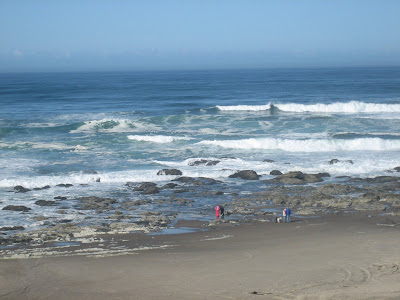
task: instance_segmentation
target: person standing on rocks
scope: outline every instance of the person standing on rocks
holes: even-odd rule
[[[286,210],[286,222],[291,222],[291,211],[289,207],[287,207]]]
[[[215,208],[216,215],[216,219],[219,219],[221,217],[222,220],[224,217],[224,210],[223,206],[222,206],[218,204]]]

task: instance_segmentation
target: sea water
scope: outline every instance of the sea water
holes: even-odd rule
[[[0,222],[0,226],[22,225],[29,229],[46,224],[34,220],[35,216],[92,223],[104,221],[107,215],[90,211],[80,212],[75,209],[76,198],[84,196],[112,197],[120,202],[146,198],[153,201],[137,210],[177,210],[189,218],[201,218],[211,212],[215,201],[229,201],[231,193],[248,194],[259,188],[268,188],[259,183],[227,178],[237,170],[254,170],[265,179],[273,178],[268,172],[275,169],[282,172],[299,171],[308,173],[329,172],[333,181],[336,176],[370,177],[384,175],[400,165],[400,67],[387,68],[276,69],[262,70],[74,73],[46,73],[0,74]],[[178,176],[157,175],[158,170],[173,168],[181,170],[184,176],[213,178],[221,181],[214,189],[224,190],[225,195],[213,198],[205,197],[197,191],[184,193],[181,197],[194,199],[193,205],[177,207],[172,203],[160,205],[156,200],[165,194],[144,196],[125,186],[126,182],[153,182],[162,185]],[[56,206],[41,207],[33,203],[38,200],[52,200],[57,196],[66,196],[67,200],[57,202]],[[33,209],[26,213],[1,210],[6,205],[24,205]],[[31,189],[50,185],[49,189],[35,190],[25,193],[14,193],[13,188],[18,185]],[[199,159],[219,160],[218,164],[211,166],[190,164]],[[73,184],[68,188],[57,186],[59,184]],[[330,164],[330,159],[338,159],[338,163]],[[65,211],[59,215],[60,206]]]

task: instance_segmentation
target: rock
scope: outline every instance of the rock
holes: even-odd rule
[[[14,206],[16,205],[9,205],[7,206],[2,208],[2,210],[18,211],[27,212],[30,210],[32,209],[25,206],[20,205]]]
[[[275,161],[270,159],[266,159],[262,161],[264,162],[271,163],[275,162]]]
[[[325,172],[321,173],[319,173],[315,174],[323,178],[324,177],[331,177],[331,175],[329,173]]]
[[[63,187],[68,188],[74,186],[71,184],[58,184],[55,186],[59,187]]]
[[[182,172],[180,170],[176,169],[162,169],[164,170],[160,170],[157,174],[158,175],[182,175]]]
[[[376,176],[378,177],[370,178],[364,178],[366,179],[358,178],[353,178],[349,181],[355,182],[359,182],[374,183],[384,183],[395,182],[400,180],[400,178],[395,176]]]
[[[329,162],[329,164],[332,164],[330,165],[338,163],[340,161],[337,159],[331,159]]]
[[[183,176],[175,179],[172,181],[177,181],[183,183],[189,183],[195,185],[205,185],[206,183],[198,179],[193,178],[191,177]]]
[[[153,187],[149,188],[143,191],[142,193],[147,195],[154,194],[158,194],[160,191],[161,190],[157,187]]]
[[[358,193],[362,191],[362,189],[356,186],[351,185],[339,184],[334,184],[328,183],[330,184],[325,184],[321,186],[316,188],[316,191],[321,193],[333,195],[342,195],[353,194]]]
[[[139,191],[143,193],[144,194],[155,194],[160,192],[160,190],[157,186],[157,184],[150,182],[144,182],[137,186],[133,189],[135,191]]]
[[[270,175],[274,175],[274,176],[278,175],[282,175],[283,173],[281,171],[277,170],[272,170],[270,173]]]
[[[399,167],[395,167],[394,169],[396,172],[400,172],[400,165]]]
[[[297,172],[291,172],[281,175],[278,176],[273,179],[269,180],[265,180],[264,182],[278,183],[285,184],[302,184],[311,183],[322,182],[324,176],[321,176],[321,172],[320,174],[306,174],[299,171],[295,171]]]
[[[4,227],[0,228],[0,231],[10,231],[18,230],[22,230],[26,229],[22,226],[14,226],[12,227]]]
[[[14,191],[17,193],[25,193],[31,191],[31,190],[24,187],[20,185],[14,187]]]
[[[335,164],[341,161],[338,159],[333,159],[329,161],[329,164],[333,165],[331,164]],[[352,164],[353,164],[353,161],[351,160],[346,160],[345,162]]]
[[[67,200],[67,197],[57,196],[53,198],[56,200]]]
[[[56,202],[54,201],[39,200],[35,202],[36,205],[43,206],[52,206],[56,205]]]
[[[76,200],[80,202],[79,208],[83,210],[91,210],[108,209],[112,206],[110,205],[118,202],[114,199],[110,198],[105,198],[93,196],[89,196],[87,197],[81,197]]]
[[[180,185],[173,183],[169,183],[165,185],[161,188],[164,189],[172,189]]]
[[[234,174],[230,175],[229,178],[238,178],[248,180],[259,180],[259,176],[260,177],[255,171],[251,170],[241,170],[243,171],[239,171]]]
[[[198,160],[191,162],[188,163],[189,166],[196,166],[200,165],[213,166],[219,163],[221,161],[217,160],[211,160],[202,159]]]
[[[42,190],[51,188],[50,187],[50,185],[48,185],[38,188],[33,188],[33,190],[37,191],[38,190]]]
[[[170,222],[170,221],[166,216],[160,215],[146,215],[142,217],[141,220],[136,223],[139,224],[144,224],[151,227],[166,227]]]

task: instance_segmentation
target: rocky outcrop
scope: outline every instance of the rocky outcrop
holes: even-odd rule
[[[55,186],[59,187],[63,187],[68,188],[73,186],[73,184],[58,184]]]
[[[212,166],[216,165],[221,161],[217,160],[211,160],[201,159],[199,160],[193,161],[188,163],[189,166],[200,166],[198,165]]]
[[[160,192],[160,190],[155,183],[151,182],[144,182],[140,184],[136,184],[133,189],[134,191],[138,191],[148,195],[152,194],[156,194]],[[129,184],[131,183],[127,183]],[[132,185],[128,185],[130,186]]]
[[[329,164],[332,164],[330,165],[338,163],[341,161],[338,159],[333,159],[329,161]],[[351,160],[345,160],[346,163],[353,164],[353,161]]]
[[[239,171],[229,176],[229,178],[238,178],[246,180],[259,180],[259,176],[260,177],[255,171],[251,170],[241,170],[243,171]]]
[[[200,186],[203,185],[209,185],[214,184],[218,182],[217,180],[211,178],[201,177],[196,178],[184,176],[174,179],[173,181],[175,181],[187,184],[196,185]]]
[[[52,206],[56,205],[56,202],[55,201],[39,200],[35,202],[36,205],[43,206]]]
[[[35,188],[32,189],[36,191],[42,190],[49,189],[51,188],[50,185],[46,185],[46,186]]]
[[[7,227],[2,227],[1,226],[0,231],[18,231],[16,230],[20,231],[26,229],[22,226],[15,226],[9,227],[5,226]]]
[[[180,170],[176,169],[164,169],[159,171],[158,171],[157,175],[178,175],[178,176],[182,175],[182,172]]]
[[[331,175],[326,173],[310,174],[306,174],[299,171],[296,172],[291,172],[277,176],[273,179],[263,181],[269,183],[276,183],[292,185],[301,184],[314,183],[321,182],[323,181],[323,177],[327,177]]]
[[[25,193],[31,191],[31,190],[20,185],[16,186],[14,188],[15,193]]]
[[[152,227],[163,227],[167,226],[170,222],[170,220],[165,216],[158,212],[152,212],[146,211],[148,212],[142,212],[141,214],[143,215],[139,222],[136,223],[141,224],[143,224]]]
[[[115,199],[92,196],[87,196],[89,197],[81,197],[76,200],[79,202],[78,209],[85,210],[97,210],[110,209],[112,204],[116,203],[117,202]]]
[[[272,170],[270,173],[270,175],[277,176],[278,175],[282,175],[283,173],[281,171],[277,170]]]
[[[400,180],[400,177],[392,176],[376,176],[378,177],[370,178],[353,178],[348,181],[354,182],[358,182],[373,183],[383,183],[396,182]]]
[[[9,205],[4,207],[3,206],[2,210],[17,211],[23,212],[27,212],[31,210],[31,208],[21,205]]]
[[[264,159],[263,162],[271,163],[276,162],[274,160],[270,159]]]
[[[168,183],[167,185],[166,183],[163,187],[162,185],[162,189],[173,189],[178,186],[180,185],[173,183]]]

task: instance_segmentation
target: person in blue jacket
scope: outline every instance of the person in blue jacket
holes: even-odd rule
[[[291,222],[291,211],[289,207],[287,207],[286,210],[286,222]]]

